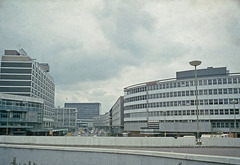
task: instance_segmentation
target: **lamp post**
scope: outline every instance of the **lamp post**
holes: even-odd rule
[[[199,118],[198,103],[198,97],[197,82],[197,71],[196,67],[200,65],[202,62],[197,60],[189,62],[190,65],[195,67],[195,81],[196,95],[196,106],[197,120],[197,144],[201,143],[200,142],[199,135]]]
[[[237,137],[237,133],[236,124],[236,117],[235,108],[235,104],[239,103],[235,100],[232,100],[230,103],[234,105],[234,127],[235,133],[235,137]]]
[[[6,110],[7,112],[7,122],[6,131],[6,135],[8,135],[8,122],[9,114],[10,110]]]

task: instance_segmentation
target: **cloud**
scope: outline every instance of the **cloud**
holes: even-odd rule
[[[193,69],[188,62],[194,59],[199,59],[203,61],[200,68],[223,66],[227,66],[230,71],[239,73],[240,31],[240,6],[238,1],[204,1],[142,1],[106,1],[102,0],[94,1],[77,1],[73,0],[67,1],[32,1],[28,0],[22,1],[14,0],[10,1],[4,0],[0,2],[0,51],[7,49],[17,49],[19,44],[25,49],[28,55],[40,62],[49,62],[56,85],[56,105],[62,105],[66,100],[74,102],[102,102],[102,112],[108,111],[119,96],[124,94],[123,88],[137,83],[174,77],[177,71]]]

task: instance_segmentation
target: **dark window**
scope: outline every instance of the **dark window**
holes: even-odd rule
[[[212,85],[212,79],[209,79],[208,81],[208,85]]]
[[[232,79],[230,78],[228,78],[228,84],[232,84]]]
[[[222,79],[218,79],[218,84],[222,84]]]

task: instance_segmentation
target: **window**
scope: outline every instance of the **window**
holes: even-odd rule
[[[230,78],[228,78],[228,84],[232,84],[232,79]]]
[[[218,84],[222,84],[222,79],[218,79]]]
[[[223,80],[223,84],[227,84],[227,79],[225,77]]]
[[[185,103],[185,101],[182,101],[182,106],[183,106],[187,105]]]
[[[218,89],[218,94],[222,94],[222,89]]]
[[[190,95],[193,96],[194,95],[194,91],[190,91]]]
[[[229,110],[227,109],[225,109],[225,115],[229,115]]]
[[[225,127],[228,128],[229,128],[229,123],[225,123]]]
[[[209,89],[208,91],[209,95],[210,95],[214,94],[212,93],[212,89]]]
[[[236,88],[234,88],[234,94],[238,94],[238,89]]]
[[[227,88],[223,89],[223,93],[226,94],[227,94],[227,89],[225,89]]]
[[[213,79],[213,85],[216,85],[217,83],[217,79]]]
[[[228,99],[224,99],[224,104],[228,104]]]
[[[163,84],[163,89],[165,89],[165,84]]]
[[[233,84],[237,84],[237,78],[233,78]]]
[[[211,115],[215,114],[213,112],[213,110],[210,110],[210,115]]]
[[[205,110],[205,115],[209,115],[209,110]]]
[[[217,89],[214,89],[213,91],[214,95],[215,95],[219,94],[217,93]]]
[[[229,88],[228,91],[229,94],[232,94],[233,92],[232,88]]]
[[[211,99],[209,99],[209,105],[212,105],[213,104],[213,100]]]
[[[185,91],[182,91],[182,96],[185,96]]]
[[[174,97],[177,97],[177,92],[174,92]]]
[[[239,113],[239,109],[235,109],[235,114],[238,115]]]
[[[224,115],[223,109],[220,109],[220,115]]]
[[[195,112],[195,110],[191,110],[191,115],[196,115]]]
[[[190,81],[190,86],[193,86],[193,81]]]
[[[206,98],[204,101],[204,105],[208,105],[208,100]]]
[[[178,97],[181,97],[181,92],[178,92]]]
[[[212,79],[209,79],[208,81],[208,85],[212,85]]]
[[[194,104],[195,100],[191,100],[191,105],[196,105]]]
[[[183,114],[181,115],[186,115],[186,111],[184,110],[183,109]]]
[[[207,80],[203,80],[204,85],[207,85]]]
[[[208,90],[204,90],[204,95],[208,95]]]
[[[215,128],[216,128],[216,123],[213,123],[212,127]]]
[[[223,104],[223,99],[219,99],[219,104]]]

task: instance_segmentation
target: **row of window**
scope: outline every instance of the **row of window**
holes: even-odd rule
[[[163,116],[195,116],[196,114],[196,110],[178,110],[176,111],[160,111],[148,112],[148,116],[150,117]],[[203,110],[199,110],[199,114],[200,116],[205,115],[234,115],[234,109],[205,109]],[[123,116],[126,118],[134,118],[143,117],[147,117],[147,112],[140,112],[136,113],[126,114]],[[235,115],[239,115],[239,109],[235,109]]]
[[[135,109],[150,108],[166,107],[183,106],[191,106],[196,105],[196,100],[182,100],[178,101],[173,101],[159,102],[140,104],[131,105],[127,106],[124,107],[124,110],[131,110]],[[229,99],[225,98],[227,99],[202,99],[198,100],[198,105],[216,105],[231,104],[231,101],[235,100],[238,101],[239,104],[240,100],[240,99],[237,98],[233,99]]]
[[[154,94],[144,95],[133,97],[128,98],[123,101],[126,103],[136,101],[146,100],[148,95],[148,99],[154,99],[163,98],[176,97],[193,96],[195,96],[196,93],[195,90],[189,90],[191,91],[186,91],[170,92],[160,93]],[[214,95],[231,94],[240,94],[240,88],[225,88],[221,89],[214,89],[198,90],[198,95]]]
[[[235,122],[213,122],[212,125],[213,128],[235,128],[234,123]],[[236,123],[236,128],[240,128],[239,125],[240,125],[237,121]]]
[[[127,95],[140,92],[143,92],[147,90],[149,91],[154,90],[164,89],[173,88],[181,87],[181,88],[185,87],[194,86],[194,80],[188,80],[188,81],[170,82],[163,83],[159,84],[158,82],[155,82],[154,85],[150,85],[146,87],[147,86],[135,88],[127,90]],[[208,79],[204,79],[198,80],[198,84],[199,86],[210,85],[214,85],[231,84],[235,84],[240,83],[240,78],[238,77],[231,77],[227,78],[220,78]]]
[[[30,102],[24,102],[18,101],[6,100],[2,99],[4,100],[0,100],[0,105],[15,106],[21,106],[34,107],[41,108],[42,106],[42,104]]]

